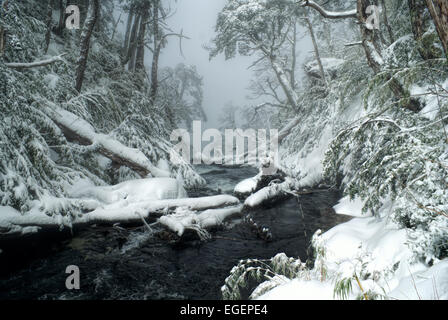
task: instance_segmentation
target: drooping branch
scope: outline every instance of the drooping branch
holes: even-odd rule
[[[354,18],[356,19],[358,14],[356,9],[346,11],[338,12],[328,11],[313,1],[310,1],[306,0],[301,3],[301,6],[305,7],[306,6],[310,7],[316,10],[324,17],[328,19],[341,19]]]
[[[57,56],[56,56],[46,60],[38,61],[30,63],[5,63],[5,66],[9,68],[18,69],[24,69],[47,66],[56,62],[61,62],[65,61],[61,58],[66,54],[62,54]]]

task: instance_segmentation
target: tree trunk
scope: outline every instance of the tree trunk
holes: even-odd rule
[[[277,60],[275,56],[267,49],[261,46],[261,49],[265,55],[269,60],[272,68],[287,98],[288,102],[298,114],[300,110],[299,99],[290,82],[284,70]]]
[[[317,61],[319,68],[321,74],[322,80],[325,86],[327,86],[327,83],[325,73],[322,62],[320,56],[319,49],[317,43],[312,25],[307,16],[305,19],[305,20],[308,26],[308,27],[311,37],[314,49],[315,57]]]
[[[129,44],[128,53],[125,63],[129,63],[128,68],[129,71],[133,71],[135,67],[135,58],[137,43],[137,37],[139,25],[140,25],[141,15],[139,12],[134,19],[134,24],[132,29]]]
[[[384,64],[382,53],[383,49],[379,30],[370,30],[367,26],[368,17],[367,13],[367,9],[369,6],[375,4],[370,0],[357,0],[357,5],[356,14],[360,27],[362,39],[362,43],[366,56],[368,64],[376,75],[377,74],[383,71]],[[420,104],[416,99],[409,98],[409,94],[405,88],[401,84],[398,80],[394,79],[390,76],[386,76],[386,80],[390,82],[389,86],[396,98],[402,100],[402,106],[405,108],[414,112],[418,112],[421,108]],[[322,16],[334,19],[351,18],[350,11],[345,13],[328,12],[313,2],[306,1],[303,5],[305,6],[309,6],[317,10]],[[435,0],[445,2],[448,0]]]
[[[63,31],[65,27],[65,17],[66,17],[65,13],[66,5],[64,2],[64,0],[59,0],[59,20],[57,25],[55,29],[54,28],[54,32],[60,36],[64,35],[63,34]]]
[[[389,39],[391,44],[395,42],[395,38],[391,27],[389,23],[387,8],[384,0],[381,0],[381,5],[383,9],[383,19],[387,29],[389,35]]]
[[[145,69],[144,62],[145,47],[146,25],[148,21],[149,15],[150,6],[149,3],[146,3],[143,9],[143,12],[142,17],[140,23],[140,28],[137,41],[137,48],[136,57],[135,70],[137,71],[141,71]]]
[[[47,15],[46,23],[47,29],[45,37],[45,42],[44,53],[46,54],[48,51],[51,39],[52,25],[52,12],[53,14],[52,5],[52,0],[48,0]]]
[[[358,0],[357,3],[358,21],[360,22],[360,26],[363,46],[369,65],[374,71],[376,73],[380,72],[384,63],[382,55],[382,47],[381,40],[379,36],[379,31],[371,30],[366,27],[368,17],[366,12],[368,7],[372,4],[370,0]]]
[[[4,52],[5,46],[5,32],[3,27],[1,25],[0,27],[0,57],[2,57]]]
[[[84,120],[69,112],[64,110],[56,110],[46,107],[45,112],[59,127],[68,141],[75,142],[84,146],[90,146],[95,145],[99,153],[110,159],[116,164],[128,167],[136,172],[144,178],[149,174],[158,177],[169,177],[169,172],[162,170],[152,165],[148,158],[140,151],[126,146],[108,136],[97,133],[91,130],[78,129],[81,127],[88,127],[88,123]]]
[[[99,17],[99,11],[100,9],[99,0],[90,0],[89,16],[86,21],[81,39],[80,47],[81,46],[79,59],[78,60],[78,64],[76,72],[76,78],[75,89],[79,92],[81,92],[82,87],[90,49],[90,40],[96,23]]]
[[[434,21],[438,34],[443,46],[445,54],[448,59],[448,0],[426,0],[426,4]]]
[[[292,59],[291,68],[291,77],[290,75],[291,81],[291,85],[294,91],[296,88],[296,78],[295,74],[297,62],[297,51],[296,53],[297,47],[297,24],[295,21],[293,31],[293,36],[291,50]]]
[[[162,47],[162,38],[160,34],[159,25],[159,10],[160,0],[154,0],[153,7],[153,19],[154,47],[152,66],[151,75],[151,81],[150,100],[152,104],[154,104],[157,96],[158,88],[158,70],[159,58]]]
[[[131,32],[132,22],[134,18],[135,12],[134,13],[134,8],[131,6],[128,17],[127,21],[126,30],[123,47],[122,50],[122,61],[125,61],[128,54],[128,52],[130,37]]]

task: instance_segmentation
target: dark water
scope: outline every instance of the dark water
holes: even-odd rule
[[[221,299],[220,289],[233,266],[242,259],[253,258],[270,258],[281,252],[293,257],[300,257],[303,262],[310,258],[310,238],[317,229],[326,230],[348,219],[328,211],[338,200],[341,195],[336,191],[326,190],[320,192],[289,199],[269,208],[261,208],[248,212],[256,223],[269,228],[273,238],[270,242],[264,241],[244,219],[237,219],[212,232],[212,239],[206,242],[192,239],[181,241],[172,234],[161,229],[152,236],[142,227],[118,228],[99,226],[77,231],[63,239],[55,239],[51,236],[11,243],[0,243],[0,247],[5,251],[0,256],[0,299]],[[231,192],[235,184],[245,178],[255,175],[256,171],[251,168],[240,168],[200,167],[200,171],[209,183],[206,189],[189,191],[190,195],[197,196]],[[79,266],[81,275],[81,290],[70,291],[65,288],[65,268],[70,265]]]

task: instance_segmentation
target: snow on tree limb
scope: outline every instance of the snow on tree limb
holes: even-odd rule
[[[153,166],[146,156],[139,150],[127,147],[106,135],[96,133],[93,127],[86,121],[72,113],[62,109],[58,109],[54,110],[50,108],[46,108],[46,112],[51,119],[60,127],[64,134],[69,140],[73,140],[82,145],[93,145],[97,146],[100,153],[118,164],[126,166],[137,172],[140,176],[145,177],[150,174],[156,177],[169,177],[170,173]]]
[[[97,223],[113,224],[118,223],[137,223],[141,222],[142,218],[159,217],[165,213],[167,209],[172,210],[179,208],[183,208],[192,212],[198,212],[202,213],[198,217],[204,227],[210,227],[231,216],[240,212],[242,208],[238,199],[229,195],[219,195],[197,198],[168,199],[140,201],[128,203],[124,200],[120,202],[107,205],[98,203],[94,200],[84,200],[89,207],[92,207],[90,212],[75,217],[69,223],[73,226],[89,225]],[[0,207],[3,209],[0,221],[0,238],[20,236],[26,233],[33,233],[37,232],[41,229],[52,229],[60,227],[62,220],[55,217],[51,217],[37,210],[25,215],[10,207]]]
[[[45,60],[32,62],[30,63],[5,63],[5,66],[9,68],[18,69],[23,69],[39,67],[46,66],[57,62],[61,62],[65,61],[61,58],[66,54],[60,54],[62,55],[55,56],[51,58]]]
[[[313,1],[306,1],[308,0],[301,2],[301,6],[305,7],[307,6],[312,8],[316,10],[324,17],[330,19],[342,19],[353,18],[357,18],[357,9],[356,9],[340,12],[327,11],[322,7]]]

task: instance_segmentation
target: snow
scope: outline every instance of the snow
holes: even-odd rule
[[[227,208],[213,209],[209,209],[200,213],[199,214],[188,210],[180,210],[175,214],[163,216],[159,220],[160,223],[179,235],[182,236],[186,229],[205,229],[220,225],[227,219],[235,215],[240,213],[243,207],[242,205],[238,205]]]
[[[147,178],[145,179],[140,179],[127,181],[114,186],[78,188],[72,191],[71,196],[75,198],[92,198],[106,204],[110,204],[125,200],[130,203],[148,200],[154,200],[173,199],[186,198],[187,194],[184,188],[176,179],[170,178]]]
[[[335,76],[338,69],[345,61],[341,59],[333,58],[321,58],[322,65],[325,72],[329,74],[333,77]],[[306,72],[310,75],[320,78],[321,74],[319,66],[317,61],[314,60],[304,65]]]
[[[424,299],[425,300],[448,300],[448,259],[446,259],[441,262],[424,271],[417,272],[401,279],[398,286],[389,294],[391,298],[403,300],[407,299],[416,300]]]
[[[96,133],[92,125],[69,111],[54,107],[54,110],[47,107],[46,110],[47,114],[56,122],[68,128],[80,136],[91,141],[95,145],[99,146],[118,156],[126,159],[146,169],[155,176],[160,177],[169,177],[170,173],[155,167],[141,151],[137,149],[127,147],[107,135]]]
[[[27,233],[39,231],[40,228],[36,226],[26,226],[34,224],[40,225],[48,225],[55,224],[55,220],[52,218],[42,213],[38,212],[28,215],[23,215],[18,211],[11,207],[7,206],[0,206],[0,234],[18,234],[23,235]]]
[[[48,86],[52,89],[56,89],[56,87],[60,78],[57,74],[52,73],[48,73],[44,78],[44,80]]]
[[[257,298],[256,300],[333,300],[333,285],[328,282],[321,282],[317,280],[312,280],[308,281],[304,280],[294,279],[286,283],[286,284],[278,286],[265,294]]]
[[[268,200],[276,197],[281,196],[288,192],[291,189],[289,180],[288,180],[280,184],[275,184],[263,188],[248,197],[245,201],[244,205],[248,207],[255,207],[259,206]]]
[[[370,211],[367,213],[362,213],[362,209],[364,205],[364,200],[363,202],[360,198],[356,198],[352,200],[351,200],[349,196],[344,196],[338,203],[338,204],[333,207],[333,208],[337,214],[341,214],[356,217],[363,217],[370,216],[372,215]]]
[[[388,222],[387,218],[364,217],[356,218],[332,228],[321,236],[322,241],[325,245],[325,267],[329,275],[335,274],[340,278],[349,278],[362,272],[380,275],[378,280],[360,280],[364,292],[370,290],[383,291],[386,299],[448,299],[448,259],[443,260],[431,267],[427,267],[421,263],[411,263],[412,252],[406,244],[407,240],[406,230],[397,228]],[[291,280],[283,279],[279,285],[257,298],[263,300],[294,300],[335,299],[334,292],[334,276],[323,281],[312,275],[313,269],[307,277],[302,277]],[[357,285],[353,283],[353,291],[348,295],[348,299],[354,299],[362,293]],[[346,208],[347,200],[343,199],[340,208]],[[359,208],[359,203],[354,203],[349,208]],[[396,266],[396,270],[390,270],[391,266]],[[267,285],[261,283],[260,288]],[[347,213],[353,212],[347,209]]]
[[[336,12],[332,11],[328,11],[313,1],[309,0],[310,1],[304,1],[302,5],[303,6],[310,6],[316,9],[323,15],[327,18],[330,19],[337,19],[351,17],[356,17],[357,13],[357,9],[348,10],[344,11]]]
[[[239,183],[235,186],[234,191],[236,193],[244,194],[251,193],[256,189],[258,182],[258,176],[254,177],[252,177],[244,180]]]
[[[221,195],[198,198],[187,198],[187,194],[180,181],[170,178],[147,178],[127,181],[114,186],[94,186],[89,179],[81,179],[76,182],[69,191],[70,199],[59,198],[44,196],[42,202],[35,201],[32,209],[24,214],[10,207],[0,207],[0,233],[7,234],[23,234],[29,232],[37,232],[40,227],[57,226],[66,226],[70,227],[75,224],[95,223],[102,222],[106,223],[121,222],[136,222],[155,213],[167,214],[169,209],[186,210],[190,212],[232,206],[227,208],[203,212],[199,217],[200,224],[206,227],[218,224],[229,216],[241,210],[238,199],[229,195]],[[42,212],[60,212],[67,208],[70,202],[78,203],[86,213],[78,212],[74,214],[65,216],[58,215],[48,216]]]
[[[438,118],[440,111],[439,100],[436,94],[427,94],[432,91],[438,91],[440,95],[443,87],[443,90],[448,90],[448,78],[444,83],[440,84],[441,88],[435,87],[429,84],[420,86],[418,85],[413,85],[410,89],[411,95],[419,96],[423,101],[424,99],[425,107],[420,111],[420,115],[432,121],[436,120]]]

